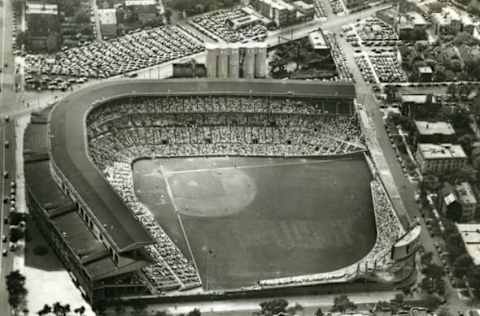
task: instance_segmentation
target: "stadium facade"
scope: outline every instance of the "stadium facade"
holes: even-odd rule
[[[29,209],[37,225],[67,269],[71,277],[86,299],[93,305],[117,298],[162,296],[169,289],[167,284],[161,292],[155,291],[142,272],[153,263],[153,258],[146,249],[154,244],[152,237],[110,185],[88,154],[86,123],[88,112],[110,100],[138,96],[249,96],[278,97],[320,100],[326,114],[355,116],[355,89],[351,83],[329,83],[264,80],[204,80],[178,80],[164,81],[142,80],[124,80],[103,83],[96,86],[78,91],[59,101],[54,108],[34,115],[26,131],[24,144],[25,174]]]

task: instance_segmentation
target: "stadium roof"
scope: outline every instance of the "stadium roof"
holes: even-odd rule
[[[87,153],[86,134],[86,116],[93,106],[114,98],[131,95],[199,95],[204,94],[259,95],[313,97],[341,99],[355,98],[355,87],[350,83],[326,83],[310,81],[254,80],[170,80],[163,81],[152,80],[126,80],[110,81],[79,90],[58,102],[50,115],[50,135],[51,157],[57,167],[63,175],[75,189],[80,199],[84,201],[103,225],[106,233],[121,252],[152,243],[151,238],[97,168],[90,159]]]

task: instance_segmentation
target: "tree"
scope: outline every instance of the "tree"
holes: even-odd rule
[[[10,241],[14,243],[15,243],[21,239],[25,237],[24,231],[17,227],[12,227],[10,231]]]
[[[331,309],[331,312],[338,312],[343,313],[349,310],[356,310],[356,305],[351,301],[349,299],[346,295],[341,295],[334,298],[334,304]]]
[[[319,307],[315,312],[315,316],[324,316],[322,309]]]
[[[187,316],[201,316],[201,313],[199,309],[197,308],[194,309],[187,314]]]
[[[297,303],[296,304],[292,306],[287,308],[286,310],[289,315],[295,315],[300,312],[304,310],[303,306]]]
[[[25,288],[25,284],[26,278],[17,269],[7,275],[6,280],[7,290],[9,295],[8,300],[11,307],[15,309],[25,302],[25,298],[28,292]]]
[[[75,309],[74,308],[74,313],[78,314],[80,316],[84,315],[85,311],[86,313],[86,309],[83,305],[79,307]],[[116,313],[119,314],[121,313]]]
[[[167,8],[166,10],[165,8],[165,16],[167,24],[170,24],[171,22],[172,13],[171,9]]]
[[[475,140],[476,140],[474,136],[471,134],[466,134],[458,138],[458,142],[462,147],[467,155],[469,157],[472,151],[472,145]]]
[[[46,315],[52,312],[52,308],[49,306],[51,305],[45,304],[42,309],[37,312],[37,313],[39,316],[44,315]]]
[[[447,94],[451,96],[454,100],[456,98],[457,94],[457,85],[452,83],[451,85],[450,83],[447,89]]]
[[[461,204],[459,202],[455,201],[448,205],[446,213],[446,217],[450,220],[454,222],[459,222],[462,217],[462,213],[463,213]]]
[[[425,265],[429,265],[432,262],[433,254],[432,252],[425,252],[421,257],[421,264],[425,266]]]
[[[471,257],[467,254],[466,253],[456,258],[453,264],[453,274],[457,277],[462,277],[466,275],[467,273],[471,268],[473,264]]]
[[[444,274],[444,271],[442,267],[434,263],[431,263],[425,268],[421,271],[428,277],[437,279],[438,278],[442,278]]]
[[[453,314],[447,309],[449,308],[444,307],[442,308],[437,312],[437,316],[453,316]]]
[[[430,310],[431,311],[433,311],[437,309],[441,302],[441,300],[435,295],[430,295],[426,297],[424,303],[426,308]]]
[[[285,313],[286,311],[286,307],[288,306],[288,302],[284,299],[274,299],[260,303],[261,310],[261,314],[267,316],[275,315],[281,313]]]

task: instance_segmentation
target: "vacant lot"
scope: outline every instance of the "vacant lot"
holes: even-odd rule
[[[369,184],[371,177],[365,161],[360,158],[322,160],[306,159],[255,158],[177,158],[139,161],[134,166],[135,189],[140,200],[152,210],[161,225],[187,256],[191,256],[186,243],[190,245],[204,284],[208,289],[233,288],[256,284],[256,280],[330,271],[351,264],[365,256],[374,244],[376,233]],[[183,222],[184,231],[179,223],[179,218]]]

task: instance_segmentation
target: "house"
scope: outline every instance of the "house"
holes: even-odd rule
[[[417,145],[416,158],[422,173],[430,172],[437,173],[441,173],[448,172],[460,169],[466,165],[467,157],[462,147],[459,145],[449,143],[445,144],[420,143]]]

